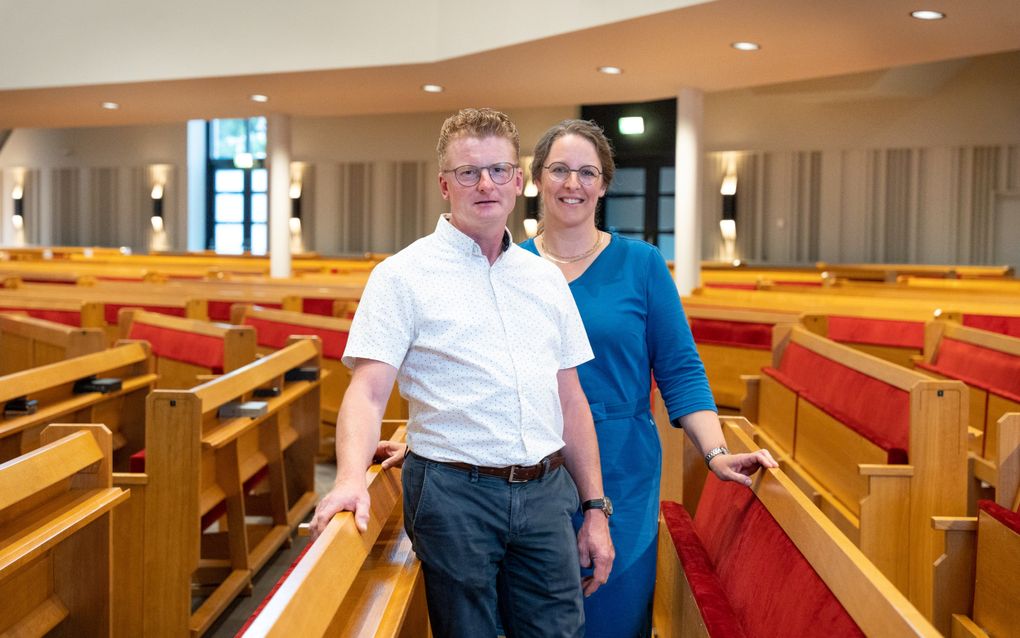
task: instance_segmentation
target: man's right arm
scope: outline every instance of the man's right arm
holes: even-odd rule
[[[382,417],[397,374],[397,368],[377,360],[359,358],[354,367],[351,380],[339,410],[336,437],[337,477],[333,489],[319,502],[310,525],[312,540],[318,537],[335,514],[344,511],[354,512],[357,528],[363,532],[367,530],[370,512],[370,504],[366,481],[366,472],[372,461],[380,435]]]

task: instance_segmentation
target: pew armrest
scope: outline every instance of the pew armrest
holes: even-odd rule
[[[758,423],[758,415],[759,395],[761,379],[760,375],[740,375],[740,379],[744,384],[745,389],[744,396],[741,403],[741,415],[752,423]]]

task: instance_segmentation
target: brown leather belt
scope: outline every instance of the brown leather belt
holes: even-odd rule
[[[511,483],[522,483],[539,479],[550,473],[565,463],[565,457],[561,449],[549,455],[536,464],[527,466],[517,465],[497,468],[493,467],[477,466],[460,462],[435,462],[461,470],[504,479]]]

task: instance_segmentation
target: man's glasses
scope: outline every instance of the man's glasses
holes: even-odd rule
[[[591,186],[598,180],[602,173],[598,168],[588,165],[582,166],[577,169],[571,169],[565,164],[560,162],[556,162],[544,167],[550,177],[555,181],[560,182],[564,182],[568,180],[571,173],[577,173],[578,179],[580,183],[586,186]]]
[[[487,166],[462,165],[453,169],[443,170],[443,173],[453,173],[457,182],[461,185],[467,187],[475,186],[480,181],[483,169],[489,173],[489,178],[495,185],[503,185],[509,182],[513,178],[517,165],[506,162],[492,164]]]

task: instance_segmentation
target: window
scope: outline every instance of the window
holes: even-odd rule
[[[617,166],[612,184],[604,199],[603,229],[616,232],[623,236],[642,239],[657,246],[667,258],[671,259],[674,253],[674,206],[675,170],[673,166],[650,160],[636,166]]]
[[[248,252],[255,254],[266,254],[268,240],[268,174],[264,166],[266,155],[266,120],[263,116],[244,119],[227,119],[213,120],[208,123],[208,180],[206,234],[206,247],[218,253],[237,254]]]

